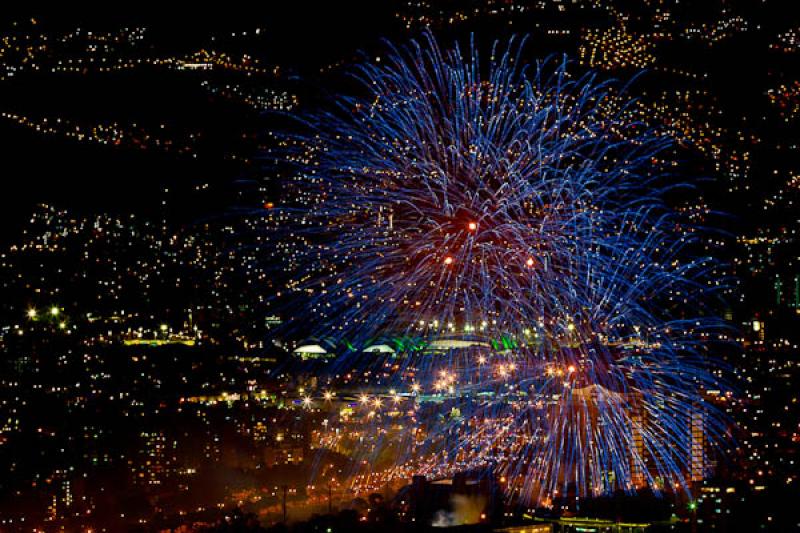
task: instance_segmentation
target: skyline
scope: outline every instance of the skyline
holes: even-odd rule
[[[798,495],[800,326],[800,146],[800,25],[778,0],[718,0],[698,6],[676,0],[419,1],[314,6],[308,3],[215,11],[31,9],[0,23],[0,127],[10,199],[0,221],[0,531],[302,531],[399,530],[461,526],[480,531],[687,531],[800,528],[789,503]]]

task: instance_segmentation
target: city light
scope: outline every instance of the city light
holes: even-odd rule
[[[215,6],[203,22],[142,8],[133,16],[15,10],[0,31],[0,82],[7,97],[0,113],[8,174],[0,265],[0,453],[0,531],[234,530],[417,531],[478,528],[533,533],[560,531],[792,531],[798,526],[790,501],[800,501],[800,219],[800,73],[800,24],[782,2],[710,0],[699,9],[676,0],[636,3],[607,0],[408,0],[370,8],[346,2],[326,10],[301,0],[289,5]]]
[[[316,200],[290,211],[300,222],[276,232],[276,239],[299,236],[308,246],[293,257],[294,267],[276,263],[276,275],[303,280],[303,287],[316,287],[301,327],[349,348],[335,357],[335,365],[372,376],[389,390],[400,390],[408,376],[448,401],[447,408],[417,410],[415,423],[428,429],[422,455],[406,440],[394,460],[394,467],[453,475],[455,470],[496,463],[501,470],[525,471],[525,493],[516,496],[533,505],[552,497],[563,483],[573,483],[579,497],[647,486],[661,492],[660,477],[675,491],[688,472],[692,450],[687,431],[693,411],[702,408],[705,424],[720,424],[721,414],[703,395],[704,386],[722,388],[710,358],[686,357],[719,322],[713,313],[698,315],[696,303],[708,300],[715,261],[689,255],[687,234],[702,234],[682,213],[663,207],[660,157],[672,146],[671,140],[618,111],[635,105],[622,85],[574,75],[568,62],[518,64],[514,59],[525,52],[517,42],[498,42],[484,65],[477,50],[462,55],[441,46],[429,31],[420,40],[384,57],[380,64],[361,64],[364,97],[344,96],[335,104],[351,113],[310,112],[303,120],[312,126],[307,133],[288,135],[286,145],[298,140],[315,149],[296,161],[298,171],[284,184]],[[395,348],[375,350],[368,343],[393,333],[423,330],[420,343],[403,337]],[[452,222],[458,213],[476,213],[492,233],[478,234],[477,220],[464,221],[470,237],[453,231]],[[375,391],[368,402],[370,425],[378,425],[393,416],[382,411],[381,394]],[[514,434],[528,446],[495,458],[492,451],[506,446],[506,434]],[[375,455],[373,440],[355,441],[353,455],[367,462]],[[649,463],[660,476],[639,476],[629,466]],[[641,430],[640,410],[649,410],[657,427]],[[547,161],[545,170],[533,164],[509,171],[509,161]],[[669,329],[677,316],[694,324],[692,331]],[[478,352],[474,369],[459,354],[468,347]],[[447,150],[398,150],[398,146],[426,146],[432,143]],[[444,180],[433,168],[459,169]],[[523,276],[513,258],[522,257],[527,267]],[[432,259],[458,269],[432,268]],[[443,117],[460,128],[439,128]],[[579,166],[564,154],[582,154]],[[622,355],[629,347],[638,350],[637,358]],[[359,139],[357,152],[343,139]],[[530,402],[520,401],[516,392],[523,389]],[[534,337],[528,325],[539,324]]]

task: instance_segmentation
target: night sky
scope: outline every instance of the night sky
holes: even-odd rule
[[[0,98],[7,102],[6,110],[46,115],[61,115],[89,121],[125,120],[202,131],[205,137],[194,157],[175,157],[169,154],[110,149],[66,141],[62,138],[46,138],[5,122],[0,124],[8,178],[13,180],[13,200],[2,213],[3,238],[12,237],[35,203],[48,202],[89,212],[110,211],[157,213],[163,187],[184,192],[201,183],[212,183],[226,192],[236,180],[262,176],[263,172],[256,164],[245,168],[224,158],[228,151],[257,156],[258,147],[241,142],[241,134],[254,134],[270,124],[255,111],[210,97],[196,81],[174,73],[145,68],[135,72],[79,76],[38,73],[2,85]],[[210,45],[210,36],[260,27],[265,29],[261,35],[235,44],[238,48],[269,63],[282,65],[292,78],[284,81],[290,86],[307,83],[313,93],[319,91],[317,67],[357,55],[359,51],[398,30],[390,10],[362,5],[340,5],[297,2],[290,7],[227,7],[221,11],[200,9],[168,10],[147,7],[91,9],[64,7],[63,12],[31,9],[27,14],[42,21],[38,27],[54,31],[69,30],[82,26],[100,31],[135,25],[148,26],[147,52],[156,56],[180,55]],[[193,212],[201,197],[173,203],[171,209]],[[229,207],[215,199],[207,208],[213,211]]]
[[[255,165],[242,166],[225,158],[226,153],[257,155],[259,146],[241,142],[241,134],[258,134],[271,124],[269,119],[234,104],[210,97],[193,78],[160,69],[145,68],[111,75],[26,74],[0,87],[5,110],[24,113],[60,115],[83,121],[125,120],[202,131],[205,137],[194,157],[174,157],[169,154],[116,150],[66,141],[62,137],[46,138],[4,121],[0,126],[4,141],[4,157],[14,199],[3,211],[4,238],[14,233],[15,222],[19,223],[36,202],[49,202],[95,212],[99,210],[148,211],[160,204],[159,192],[166,186],[189,191],[195,184],[208,182],[227,190],[236,179],[264,176],[265,170]],[[290,6],[227,6],[221,9],[165,9],[138,5],[97,8],[17,8],[14,14],[6,13],[6,29],[36,17],[39,29],[58,31],[80,27],[111,30],[128,25],[145,25],[149,29],[145,48],[154,56],[180,55],[210,45],[210,36],[257,27],[265,28],[259,37],[235,40],[230,50],[240,50],[271,64],[279,64],[290,75],[278,82],[318,97],[335,91],[345,69],[322,79],[317,68],[381,50],[381,40],[416,33],[404,29],[393,9],[395,2],[357,2],[317,3],[292,2]],[[761,31],[751,31],[708,50],[677,43],[665,46],[660,59],[708,74],[707,85],[723,110],[731,109],[731,126],[757,130],[761,138],[781,134],[782,125],[764,119],[764,90],[779,80],[790,79],[796,64],[791,57],[769,53],[766,47],[773,34],[784,25],[782,7],[772,2],[752,8],[753,25],[761,25]],[[437,28],[439,35],[464,39],[471,34],[485,42],[509,34],[525,35],[525,25],[533,23],[533,17],[520,17],[515,27],[492,18]],[[546,39],[533,32],[528,47],[531,58],[563,53],[575,57],[576,39]],[[676,82],[651,70],[641,85],[672,83]],[[683,8],[699,19],[713,18],[714,8]],[[202,198],[172,204],[172,209],[189,209]],[[728,200],[727,212],[739,212],[735,201]],[[570,15],[568,22],[578,28],[583,21]],[[211,210],[223,208],[215,197]],[[624,79],[631,73],[611,73]]]
[[[206,4],[105,3],[101,6],[15,4],[0,15],[0,157],[4,204],[0,214],[0,531],[171,531],[281,531],[285,520],[297,531],[399,531],[416,524],[481,522],[474,531],[531,524],[530,517],[570,527],[569,516],[648,522],[652,531],[685,531],[794,530],[800,482],[800,239],[800,21],[788,0],[387,0],[326,2],[300,1]],[[570,71],[625,84],[643,120],[670,139],[668,177],[689,186],[665,194],[665,205],[686,217],[672,229],[700,236],[687,253],[711,255],[721,294],[714,311],[724,323],[719,347],[703,332],[700,351],[719,363],[709,371],[730,381],[730,389],[703,390],[721,411],[726,444],[708,452],[705,478],[692,480],[694,495],[668,491],[665,499],[643,490],[587,498],[568,487],[558,498],[523,505],[514,499],[512,474],[462,472],[441,485],[422,479],[359,478],[354,472],[368,463],[352,450],[374,436],[398,431],[370,466],[386,465],[411,428],[395,391],[396,353],[379,363],[330,366],[334,356],[357,351],[349,342],[310,331],[319,302],[297,284],[323,271],[322,289],[348,284],[332,275],[341,266],[339,233],[367,219],[363,251],[388,235],[369,233],[374,215],[367,205],[362,219],[348,212],[311,229],[316,195],[290,179],[277,134],[302,130],[299,119],[315,121],[345,94],[363,99],[367,91],[351,77],[357,63],[384,64],[392,46],[423,37],[429,30],[443,47],[473,42],[486,59],[494,41],[527,37],[521,58],[528,63],[566,58]],[[461,419],[443,377],[435,394],[419,393],[419,404],[446,408],[420,434]],[[437,341],[459,341],[516,350],[513,338],[483,339],[473,326],[460,324]],[[426,355],[426,345],[393,332],[368,332],[368,342]],[[690,414],[680,433],[705,454],[713,432]],[[387,430],[355,419],[364,410],[399,422]],[[695,310],[664,305],[658,308],[679,323]],[[571,361],[546,373],[567,380],[581,365]],[[620,343],[634,360],[642,345]],[[331,314],[334,326],[348,308],[346,302]],[[485,229],[471,219],[467,239]],[[653,299],[677,296],[653,289]],[[449,254],[437,266],[455,262]]]

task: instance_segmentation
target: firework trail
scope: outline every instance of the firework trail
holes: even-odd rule
[[[572,77],[566,62],[525,65],[520,43],[496,44],[483,62],[475,46],[442,50],[430,34],[404,48],[394,48],[381,63],[363,63],[354,74],[362,94],[340,98],[335,109],[306,116],[301,133],[284,137],[283,162],[293,166],[286,193],[299,201],[281,206],[283,216],[294,221],[284,237],[297,250],[274,278],[284,298],[295,303],[286,320],[315,335],[334,338],[342,350],[331,368],[336,372],[370,372],[377,384],[409,396],[366,399],[362,413],[373,435],[356,445],[364,464],[375,466],[391,444],[389,472],[402,477],[413,471],[445,476],[466,469],[490,468],[508,478],[508,490],[526,501],[544,502],[573,488],[581,496],[618,490],[686,488],[694,470],[691,425],[700,419],[707,444],[724,438],[725,427],[704,392],[720,386],[707,353],[709,344],[725,335],[709,303],[718,287],[714,260],[696,256],[703,231],[689,225],[663,200],[678,184],[666,174],[669,140],[633,118],[624,87],[589,76]],[[364,350],[380,343],[391,344],[392,350]]]

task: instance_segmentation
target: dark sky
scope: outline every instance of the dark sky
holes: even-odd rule
[[[163,122],[177,128],[203,131],[204,140],[197,159],[152,151],[145,152],[110,148],[68,140],[57,136],[46,137],[1,119],[0,130],[4,202],[0,215],[0,242],[15,236],[36,202],[47,202],[80,211],[135,211],[147,214],[158,211],[164,186],[172,191],[170,210],[194,216],[196,212],[223,211],[236,200],[235,191],[237,180],[265,177],[263,168],[256,166],[245,168],[226,159],[225,154],[242,148],[235,142],[244,133],[259,133],[269,125],[258,114],[210,97],[199,85],[200,79],[164,69],[140,69],[119,74],[61,75],[25,75],[10,83],[0,83],[0,110],[33,115],[58,116],[85,121],[136,121],[150,126]],[[407,35],[394,15],[400,0],[319,2],[306,0],[286,2],[266,1],[261,2],[176,5],[172,3],[107,3],[96,5],[22,3],[6,8],[0,18],[0,33],[13,29],[12,22],[37,18],[40,31],[58,33],[80,27],[97,31],[113,31],[125,26],[147,26],[147,53],[157,57],[181,55],[207,47],[251,53],[267,64],[279,64],[289,72],[295,72],[304,90],[330,90],[329,80],[319,80],[318,66],[354,58],[358,49],[374,50],[381,39]],[[777,79],[765,80],[770,69],[781,74],[797,69],[788,65],[767,65],[763,60],[767,40],[785,25],[779,1],[755,6],[753,21],[772,26],[769,31],[751,32],[731,44],[698,54],[696,48],[674,49],[669,61],[714,73],[711,85],[723,108],[739,111],[764,104],[764,88]],[[260,27],[266,29],[257,40],[220,44],[209,37]],[[474,29],[481,36],[498,36],[503,29],[493,26],[491,21],[482,21],[476,26],[459,26],[461,39]],[[558,51],[575,55],[575,39],[562,50],[543,48],[541,39],[532,38],[530,46],[540,55]],[[183,194],[202,182],[216,186],[204,199]],[[285,79],[275,87],[286,88]]]
[[[241,167],[224,160],[224,154],[242,130],[256,131],[263,127],[255,113],[250,114],[219,101],[212,101],[199,86],[199,79],[147,68],[125,73],[77,75],[26,74],[0,86],[0,110],[28,115],[55,116],[87,121],[136,121],[153,124],[162,120],[178,127],[204,131],[205,142],[197,160],[150,151],[146,153],[75,142],[56,136],[46,137],[5,120],[0,121],[5,197],[4,209],[0,211],[0,239],[13,238],[36,202],[47,202],[81,211],[140,211],[146,215],[159,207],[161,190],[165,187],[180,191],[202,182],[228,184],[243,176]],[[215,45],[210,37],[260,27],[266,29],[256,41],[216,46],[232,53],[237,45],[269,64],[278,64],[307,78],[321,65],[354,55],[356,51],[376,44],[381,37],[389,36],[397,25],[388,2],[264,2],[247,5],[228,3],[205,7],[198,3],[181,7],[147,4],[106,3],[98,7],[63,4],[59,6],[17,5],[0,16],[0,32],[14,30],[13,22],[24,23],[36,17],[39,31],[56,34],[79,27],[96,31],[113,31],[125,26],[146,26],[148,53],[155,56],[181,55]],[[172,201],[172,209],[180,211],[196,200],[181,196]]]

